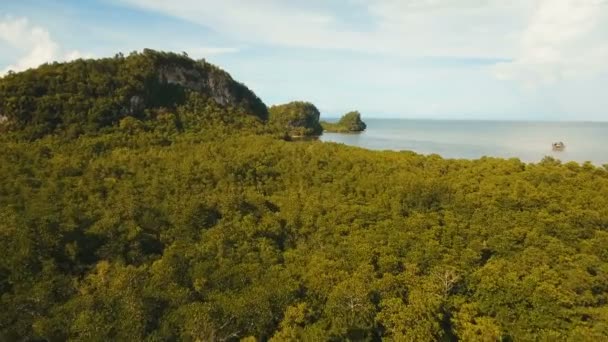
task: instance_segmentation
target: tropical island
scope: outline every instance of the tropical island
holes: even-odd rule
[[[335,123],[324,121],[320,122],[324,131],[328,132],[343,133],[358,133],[364,131],[368,126],[363,122],[361,118],[361,114],[357,111],[352,111],[345,114]]]
[[[307,102],[299,101],[295,101],[286,104],[273,106],[269,108],[269,117],[268,124],[274,129],[285,136],[292,138],[312,137],[322,135],[323,129],[319,121],[320,117],[320,112],[314,104]]]
[[[252,90],[206,60],[195,61],[184,55],[146,50],[140,53],[46,65],[0,78],[0,306],[0,341],[428,341],[603,341],[608,334],[608,168],[549,159],[530,164],[514,159],[451,160],[409,152],[375,151],[318,141],[290,142],[284,136],[321,135],[318,108],[303,101],[269,108]],[[360,116],[351,114],[339,127],[361,129]]]

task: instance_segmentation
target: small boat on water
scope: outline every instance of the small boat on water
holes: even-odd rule
[[[565,148],[566,147],[564,143],[560,141],[561,142],[554,142],[552,145],[552,147],[553,151],[563,151]]]

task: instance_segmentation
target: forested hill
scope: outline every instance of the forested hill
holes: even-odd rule
[[[422,341],[608,341],[608,167],[562,162],[549,158],[532,165],[513,159],[446,160],[436,155],[424,156],[409,152],[381,152],[316,141],[287,142],[279,138],[287,134],[308,135],[320,131],[317,108],[302,101],[274,107],[266,124],[266,107],[251,92],[208,64],[194,62],[184,56],[147,52],[124,57],[46,66],[2,79],[2,110],[15,130],[0,134],[0,341]],[[200,84],[189,84],[189,71],[177,86],[171,76],[184,65],[202,76]]]
[[[114,57],[94,60],[79,60],[67,63],[46,64],[38,68],[19,73],[12,73],[0,79],[0,114],[4,125],[14,129],[23,130],[34,138],[58,131],[75,133],[95,132],[105,127],[114,125],[127,116],[142,120],[154,118],[160,110],[172,110],[188,102],[193,95],[212,101],[222,107],[230,107],[263,120],[267,119],[268,112],[264,103],[244,85],[233,80],[228,73],[204,61],[195,61],[184,55],[146,50],[141,53],[135,52],[126,57],[120,54]]]

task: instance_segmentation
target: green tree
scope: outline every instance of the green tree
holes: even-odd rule
[[[281,132],[293,137],[310,136],[317,136],[322,134],[322,128],[319,122],[320,114],[319,110],[311,103],[307,102],[296,101],[286,104],[273,106],[269,108],[269,123]]]

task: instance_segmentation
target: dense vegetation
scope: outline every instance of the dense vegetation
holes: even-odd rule
[[[347,133],[360,132],[364,131],[367,127],[365,123],[361,120],[361,114],[357,111],[352,111],[343,115],[338,122],[334,123],[325,121],[322,121],[321,123],[323,130],[328,132]]]
[[[100,131],[74,136],[55,134],[33,140],[19,130],[0,135],[0,340],[153,341],[234,341],[239,340],[304,341],[376,340],[412,341],[458,340],[469,341],[602,341],[608,336],[608,169],[547,159],[537,164],[526,164],[514,159],[449,160],[406,152],[377,152],[323,142],[284,142],[262,120],[240,108],[225,106],[198,93],[187,93],[183,104],[172,105],[150,118],[125,117]]]
[[[291,137],[295,137],[318,136],[322,134],[323,129],[320,124],[320,112],[312,103],[299,101],[295,101],[286,104],[273,106],[269,108],[269,123],[274,129]]]

